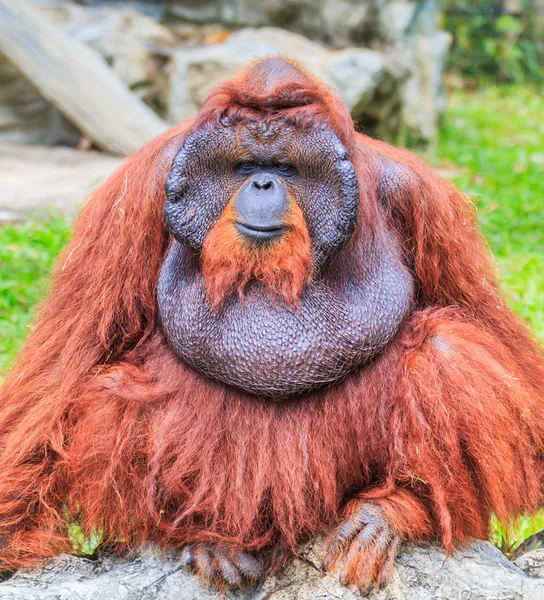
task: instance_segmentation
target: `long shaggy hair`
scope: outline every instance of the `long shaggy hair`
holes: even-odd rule
[[[248,85],[243,75],[211,94],[197,120],[201,121],[250,110],[253,115],[291,111],[301,123],[327,122],[348,148],[359,178],[361,193],[360,221],[377,235],[396,235],[417,285],[415,310],[391,345],[381,355],[337,385],[282,404],[259,399],[202,376],[181,362],[168,347],[158,320],[156,290],[158,275],[169,241],[163,218],[164,181],[174,155],[196,123],[176,127],[132,156],[90,199],[76,224],[73,239],[57,264],[52,290],[13,369],[1,389],[0,416],[0,559],[5,568],[25,566],[71,548],[66,534],[66,512],[79,519],[85,531],[100,529],[104,541],[121,553],[151,539],[165,546],[200,540],[221,540],[255,551],[276,544],[293,550],[306,538],[331,529],[349,498],[380,498],[389,519],[405,538],[415,540],[432,533],[449,549],[471,536],[485,538],[492,511],[505,521],[518,512],[535,510],[542,502],[544,402],[544,364],[542,354],[523,325],[504,304],[484,242],[475,227],[473,209],[467,199],[413,155],[355,133],[345,107],[321,84],[291,81],[278,87],[275,107],[264,100],[272,94]],[[212,301],[221,301],[224,282],[213,281],[218,259],[209,249],[219,243],[212,233],[202,259]],[[277,290],[288,298],[295,298],[311,267],[304,250],[303,270],[286,269]],[[249,275],[260,276],[240,246],[233,260],[236,292]],[[351,243],[335,261],[336,268],[348,268],[356,247]],[[304,227],[296,228],[305,248]]]

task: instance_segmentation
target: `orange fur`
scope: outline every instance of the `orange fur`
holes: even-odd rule
[[[241,77],[211,93],[196,122],[226,114],[285,115],[308,125],[325,120],[349,149],[361,185],[360,230],[329,266],[340,271],[359,261],[361,228],[369,224],[376,235],[391,233],[399,238],[418,287],[415,310],[391,345],[369,365],[356,371],[338,385],[283,404],[266,402],[199,375],[175,356],[166,342],[157,316],[156,284],[169,239],[162,217],[164,180],[174,156],[193,124],[173,129],[132,157],[93,195],[76,224],[73,240],[58,262],[51,295],[43,307],[24,348],[0,391],[0,558],[5,569],[28,566],[69,548],[63,509],[79,514],[85,532],[101,527],[105,541],[124,553],[151,539],[164,546],[214,540],[257,551],[274,545],[295,550],[301,541],[335,526],[346,502],[355,496],[382,503],[394,528],[408,540],[433,533],[448,549],[472,537],[486,537],[492,511],[503,520],[541,506],[544,445],[544,364],[542,353],[524,326],[503,302],[487,249],[475,226],[471,203],[417,157],[355,133],[346,110],[322,84],[307,76],[260,95]],[[212,298],[219,298],[229,284],[213,277],[232,268],[219,262],[229,253],[237,254],[228,281],[243,281],[250,266],[228,229],[228,214],[210,239],[204,264]],[[303,258],[295,258],[294,245],[287,245],[277,258],[295,264],[277,290],[293,299],[302,279]],[[275,287],[276,277],[262,270],[263,280]],[[265,104],[270,94],[280,99],[275,106]]]
[[[213,308],[220,306],[230,293],[236,292],[243,299],[245,287],[252,278],[292,305],[296,305],[302,288],[310,281],[312,273],[312,263],[310,239],[302,213],[295,201],[291,199],[289,212],[285,221],[288,230],[284,236],[262,247],[251,246],[235,229],[236,218],[232,206],[232,201],[228,204],[223,213],[206,238],[202,255],[202,272],[206,282],[207,296]]]

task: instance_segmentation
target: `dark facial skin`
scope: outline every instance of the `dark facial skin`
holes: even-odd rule
[[[236,196],[234,202],[234,207],[237,217],[235,226],[237,231],[253,244],[259,244],[281,238],[286,232],[285,219],[290,205],[286,188],[282,181],[281,176],[276,175],[273,169],[267,169],[249,164],[245,168],[250,176]],[[294,171],[293,167],[284,165],[276,168],[287,173],[290,169]]]
[[[346,150],[333,132],[322,126],[300,133],[290,125],[278,121],[266,127],[259,123],[224,124],[198,130],[190,136],[176,157],[167,181],[165,215],[173,240],[160,275],[158,297],[163,329],[172,347],[181,358],[206,375],[255,395],[283,400],[339,380],[377,354],[390,342],[411,308],[413,282],[392,247],[379,242],[361,225],[356,246],[349,243],[357,226],[359,190],[355,171]],[[219,309],[211,310],[205,296],[205,288],[198,257],[207,235],[233,196],[237,230],[255,245],[282,235],[283,219],[287,204],[287,190],[301,208],[310,235],[315,276],[301,293],[299,306],[293,307],[267,292],[258,282],[249,283],[244,301],[233,295]],[[343,260],[349,246],[352,259]]]
[[[229,201],[251,177],[267,175],[288,187],[303,212],[312,241],[315,262],[318,268],[325,260],[339,251],[353,233],[357,218],[359,193],[355,171],[345,149],[333,132],[323,127],[300,133],[293,130],[292,126],[276,121],[267,126],[252,123],[233,125],[227,122],[217,127],[202,128],[190,137],[178,153],[166,182],[167,201],[165,207],[165,217],[173,237],[184,246],[199,253],[207,235]]]

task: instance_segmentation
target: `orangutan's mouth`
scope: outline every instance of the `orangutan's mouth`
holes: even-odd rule
[[[237,231],[252,240],[271,240],[282,236],[287,230],[287,228],[281,225],[264,226],[248,225],[237,221],[235,225]]]

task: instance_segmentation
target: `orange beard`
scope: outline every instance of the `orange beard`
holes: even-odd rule
[[[231,201],[206,238],[202,251],[201,266],[206,285],[206,296],[213,310],[220,307],[227,297],[236,292],[242,300],[247,285],[252,279],[257,281],[291,305],[296,305],[303,287],[312,279],[312,261],[310,237],[301,210],[291,198],[291,208],[286,220],[287,231],[281,238],[259,245],[249,243],[235,228],[235,216]]]

